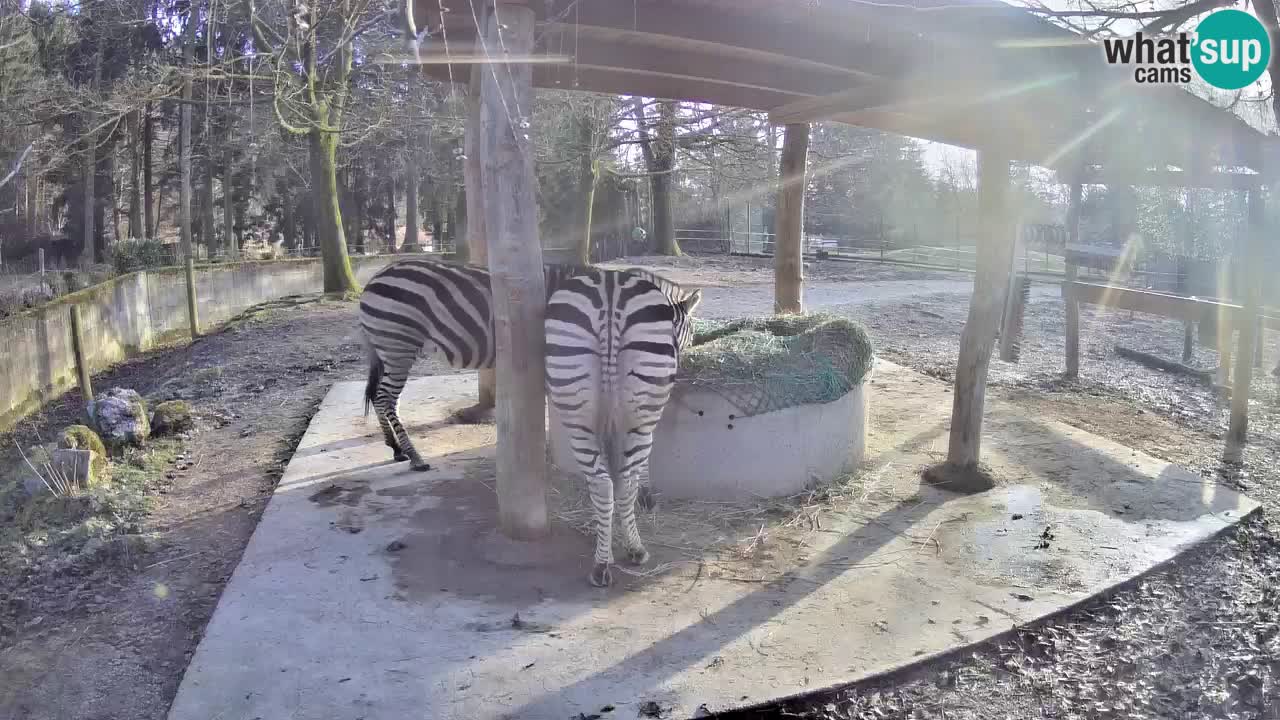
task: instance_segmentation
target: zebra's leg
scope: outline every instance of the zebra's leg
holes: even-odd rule
[[[581,475],[585,481],[593,510],[593,522],[596,540],[593,567],[588,580],[597,587],[608,587],[612,581],[610,568],[614,560],[612,552],[612,531],[615,501],[613,485],[601,445],[594,431],[586,425],[575,422],[574,412],[569,417],[561,418],[561,422],[568,435],[569,443]]]
[[[408,460],[408,457],[401,448],[398,442],[387,418],[380,409],[375,408],[375,414],[377,415],[380,426],[384,435],[384,439],[388,447],[392,449],[394,454],[393,457],[395,462],[402,462]]]
[[[614,560],[612,550],[612,531],[614,512],[614,487],[607,469],[598,455],[592,468],[586,476],[589,494],[593,507],[596,542],[593,567],[589,577],[590,582],[597,587],[606,587],[612,584],[611,566]]]
[[[653,493],[651,488],[649,472],[649,462],[647,458],[637,473],[637,489],[636,502],[639,508],[646,511],[651,511],[657,506],[657,498]]]
[[[649,560],[649,553],[644,547],[637,528],[635,507],[639,488],[639,469],[622,472],[615,485],[615,502],[620,521],[627,562],[640,566]]]
[[[387,363],[376,393],[374,405],[380,419],[391,432],[388,443],[396,452],[396,461],[400,460],[406,455],[414,471],[430,470],[430,465],[423,460],[414,447],[398,416],[398,402],[412,366],[413,358],[407,358]],[[396,445],[390,444],[393,439]]]

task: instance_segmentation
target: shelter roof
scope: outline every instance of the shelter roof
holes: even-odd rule
[[[571,56],[571,62],[533,65],[535,86],[709,103],[770,112],[774,122],[837,121],[970,148],[998,150],[1014,159],[1062,169],[1072,163],[1116,165],[1118,157],[1134,169],[1170,165],[1181,168],[1227,166],[1260,168],[1263,154],[1272,154],[1275,143],[1235,115],[1177,86],[1145,86],[1134,82],[1130,70],[1107,66],[1101,47],[1026,10],[992,0],[590,0],[551,0],[530,3],[539,17],[536,52]],[[476,32],[469,0],[416,0],[419,16],[439,2],[450,10],[444,14],[450,54],[472,54]],[[448,65],[428,65],[431,74],[448,77]],[[441,33],[435,33],[434,51],[444,52]]]

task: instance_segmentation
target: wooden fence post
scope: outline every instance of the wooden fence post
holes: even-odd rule
[[[1248,194],[1248,230],[1246,251],[1243,255],[1244,300],[1238,321],[1239,341],[1236,356],[1235,377],[1232,385],[1230,421],[1225,441],[1224,462],[1242,463],[1247,442],[1248,409],[1254,361],[1254,350],[1258,337],[1260,305],[1262,253],[1266,222],[1261,190],[1255,187]]]
[[[80,309],[77,304],[71,304],[70,311],[72,350],[77,372],[78,380],[84,402],[87,408],[93,401],[94,397],[91,380],[91,375],[84,350],[83,328],[81,318]]]
[[[1064,280],[1068,289],[1064,292],[1065,314],[1065,377],[1073,379],[1079,375],[1079,303],[1075,299],[1069,288],[1077,280],[1077,266],[1072,260],[1072,245],[1079,245],[1080,208],[1082,200],[1082,185],[1078,176],[1072,178],[1068,210],[1066,220],[1066,243],[1064,247]]]
[[[191,338],[194,340],[199,337],[198,309],[194,275],[194,260],[189,254],[185,260],[185,278],[187,305]]]
[[[545,537],[549,530],[546,500],[547,484],[544,323],[546,298],[543,266],[538,236],[532,132],[529,126],[533,111],[532,68],[528,63],[503,63],[484,66],[481,100],[481,142],[482,182],[491,275],[497,355],[496,373],[501,390],[496,401],[497,446],[496,463],[500,530],[508,537],[519,541]],[[533,51],[535,14],[531,6],[500,0],[489,20],[486,37],[489,49],[503,48],[513,57],[526,57]]]

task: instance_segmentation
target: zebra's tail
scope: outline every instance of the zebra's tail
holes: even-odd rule
[[[368,354],[370,366],[366,387],[364,405],[364,417],[368,416],[369,410],[375,399],[378,386],[384,374],[384,366],[382,361],[375,351],[370,347],[368,350]]]

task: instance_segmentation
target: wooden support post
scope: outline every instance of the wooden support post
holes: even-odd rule
[[[91,382],[91,376],[84,350],[85,346],[83,335],[83,328],[81,319],[80,308],[77,304],[71,304],[70,309],[70,317],[72,348],[80,389],[86,408],[94,401],[94,395]]]
[[[774,249],[775,261],[775,313],[800,313],[803,309],[803,254],[804,196],[810,127],[807,122],[785,125],[781,162],[780,177],[774,226],[776,241]]]
[[[467,231],[466,243],[469,250],[470,263],[485,268],[489,267],[488,239],[486,234],[480,141],[481,125],[481,99],[482,85],[488,66],[481,64],[472,64],[466,104],[467,116],[464,137],[464,181],[466,193]],[[494,368],[478,370],[478,395],[475,410],[488,411],[496,406],[496,376]],[[483,53],[480,39],[476,40],[476,52]]]
[[[999,351],[1001,360],[1007,362],[1015,362],[1015,348],[1019,339],[1014,331],[1015,294],[1014,290],[1019,276],[1016,270],[1016,262],[1019,251],[1025,251],[1022,228],[1019,223],[1015,228],[1014,235],[1014,248],[1009,258],[1010,262],[1005,275],[1005,288],[999,334]]]
[[[1256,369],[1262,367],[1265,344],[1265,326],[1263,322],[1263,318],[1259,316],[1256,322],[1256,337],[1254,345],[1253,366]]]
[[[188,256],[185,260],[185,280],[190,332],[192,341],[199,337],[199,330],[198,309],[194,275],[194,262],[192,257]]]
[[[982,229],[976,260],[975,282],[967,319],[962,335],[955,381],[948,459],[950,465],[965,468],[976,466],[980,458],[981,435],[987,372],[994,347],[996,330],[1004,303],[1004,292],[1015,240],[1008,216],[1007,199],[1009,182],[1009,159],[993,151],[981,151],[978,156],[979,182],[979,211]]]
[[[1239,463],[1244,461],[1244,451],[1247,444],[1248,410],[1254,358],[1254,349],[1258,336],[1261,284],[1260,268],[1262,264],[1265,228],[1265,213],[1260,189],[1251,189],[1248,195],[1248,228],[1245,251],[1241,258],[1244,293],[1243,309],[1238,323],[1239,343],[1236,358],[1235,376],[1231,396],[1232,404],[1223,458],[1225,462]]]
[[[480,148],[485,227],[488,237],[497,354],[496,375],[502,391],[496,399],[497,447],[497,487],[500,528],[509,538],[528,541],[548,534],[544,347],[545,283],[537,226],[533,143],[530,126],[533,110],[532,67],[524,62],[484,65],[481,99]],[[526,57],[533,51],[535,14],[530,6],[499,0],[487,25],[487,46],[493,51],[502,48],[513,57]]]
[[[1232,342],[1234,335],[1234,327],[1232,319],[1220,314],[1216,319],[1215,325],[1216,333],[1216,347],[1219,359],[1216,377],[1217,384],[1229,387],[1231,380]]]
[[[1067,238],[1064,250],[1065,264],[1064,279],[1069,283],[1077,280],[1077,267],[1071,258],[1072,246],[1079,243],[1080,208],[1082,200],[1082,186],[1077,177],[1072,179],[1066,223]],[[1064,296],[1065,308],[1065,377],[1075,379],[1079,373],[1079,304],[1069,293]]]

